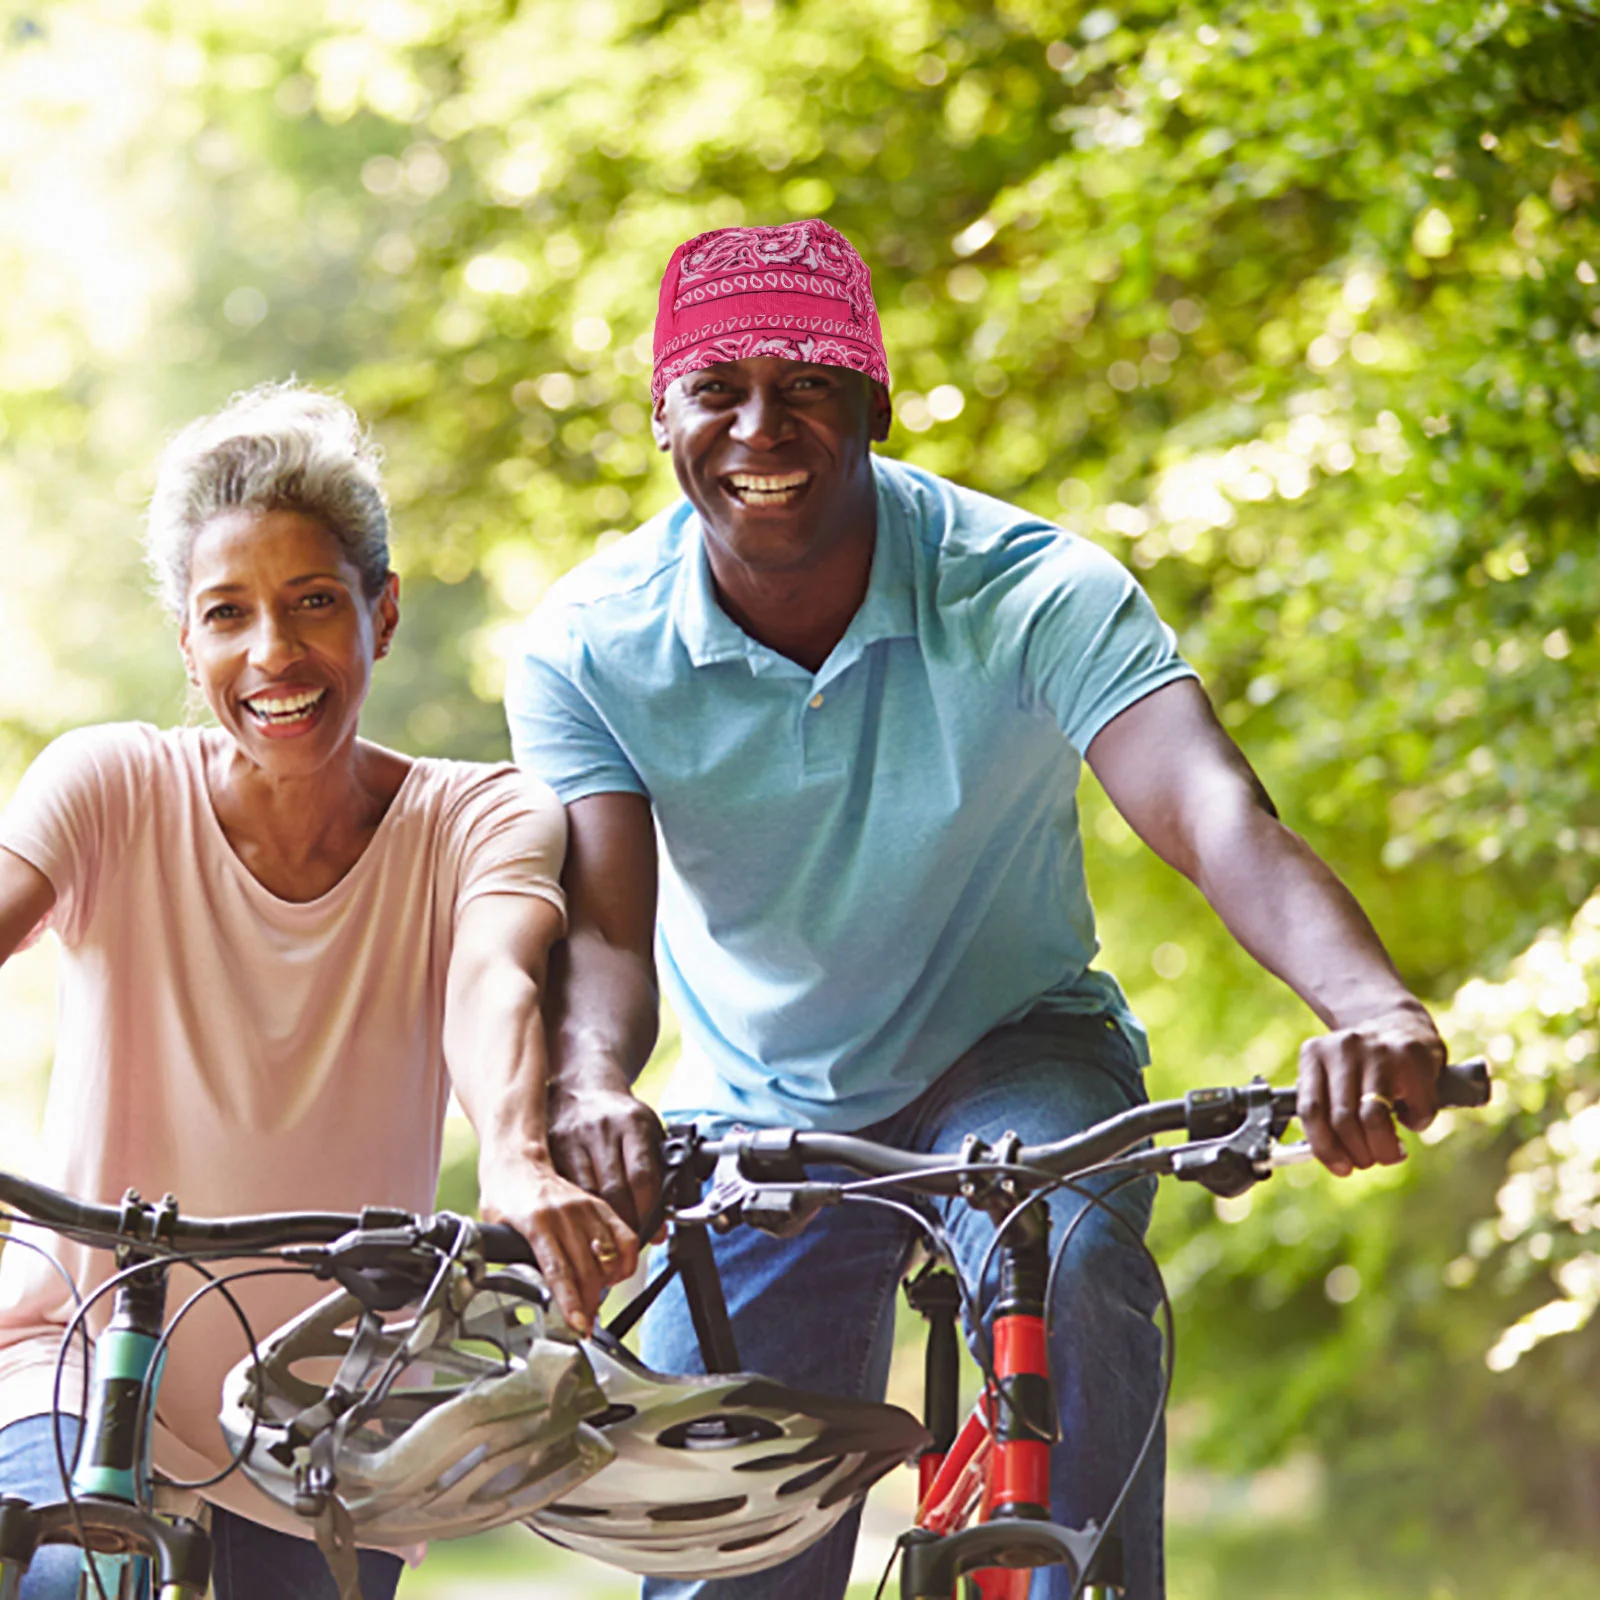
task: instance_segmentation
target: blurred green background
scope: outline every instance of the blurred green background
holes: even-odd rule
[[[1180,1312],[1171,1569],[1174,1600],[1314,1591],[1329,1600],[1593,1595],[1600,1572],[1600,1262],[1590,1238],[1600,1216],[1600,900],[1596,511],[1600,508],[1600,6],[1593,0],[1314,0],[1196,5],[896,0],[4,0],[0,24],[0,794],[50,736],[88,720],[183,717],[178,659],[145,586],[136,539],[154,457],[169,430],[248,383],[295,373],[350,396],[386,445],[404,585],[404,629],[374,691],[368,733],[413,752],[492,758],[507,750],[497,699],[510,633],[557,573],[668,501],[673,485],[647,433],[649,331],[659,272],[673,244],[707,226],[826,215],[872,263],[897,388],[891,452],[1058,519],[1134,565],[1287,815],[1356,887],[1409,979],[1442,1010],[1454,1047],[1490,1053],[1501,1083],[1491,1115],[1441,1120],[1404,1168],[1340,1183],[1300,1170],[1241,1203],[1166,1193],[1156,1229]],[[1083,797],[1107,958],[1153,1029],[1156,1090],[1289,1071],[1309,1015],[1232,949],[1201,902],[1090,791]],[[0,975],[0,1161],[24,1161],[51,1049],[48,947]],[[435,1552],[405,1595],[630,1593],[630,1585],[505,1536]],[[471,1183],[460,1139],[447,1185]]]

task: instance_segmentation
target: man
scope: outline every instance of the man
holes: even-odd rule
[[[627,1092],[654,1035],[652,931],[685,1049],[664,1108],[673,1119],[855,1131],[921,1151],[957,1150],[964,1135],[1054,1140],[1140,1100],[1144,1037],[1113,979],[1089,967],[1096,948],[1074,798],[1083,758],[1140,837],[1199,886],[1243,946],[1305,998],[1330,1030],[1301,1053],[1301,1111],[1315,1152],[1336,1174],[1404,1158],[1390,1108],[1416,1128],[1430,1120],[1443,1045],[1351,896],[1277,814],[1134,580],[1100,549],[1031,515],[871,453],[890,428],[888,377],[866,266],[834,229],[809,222],[700,235],[671,257],[656,323],[653,427],[687,497],[558,583],[532,622],[507,692],[516,751],[569,804],[571,937],[556,996],[554,1126],[569,1174],[638,1218],[652,1194],[648,1120]],[[895,1286],[913,1239],[903,1218],[864,1205],[831,1209],[791,1242],[738,1230],[716,1246],[744,1365],[806,1388],[878,1397],[886,1381]],[[1142,1254],[1098,1211],[1074,1234],[1052,1320],[1064,1443],[1052,1453],[1053,1514],[1069,1526],[1104,1518],[1134,1461],[1160,1397],[1152,1286]],[[807,1600],[844,1595],[856,1525],[852,1519],[789,1564],[743,1580],[645,1586],[651,1596]],[[1162,1594],[1159,1445],[1123,1513],[1129,1596]],[[645,1359],[670,1371],[698,1362],[682,1301],[667,1298],[646,1323]],[[987,1219],[955,1207],[946,1220],[969,1276],[993,1231]],[[1137,1231],[1148,1223],[1149,1187],[1129,1187],[1112,1202]],[[1060,1569],[1036,1580],[1034,1594],[1068,1595]],[[1054,1197],[1055,1238],[1080,1202]]]

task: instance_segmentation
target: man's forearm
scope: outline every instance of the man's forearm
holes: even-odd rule
[[[660,1126],[651,1110],[632,1095],[632,1086],[651,1054],[658,1027],[658,993],[649,956],[611,944],[596,932],[579,930],[552,960],[549,1026],[551,1145],[559,1170],[586,1189],[603,1196],[629,1225],[637,1228],[654,1205],[659,1188],[656,1147]]]
[[[641,954],[616,947],[593,932],[577,932],[553,954],[547,1008],[552,1087],[559,1093],[569,1093],[593,1082],[629,1086],[638,1078],[654,1047],[659,1025],[659,996],[652,962]]]
[[[1435,1110],[1435,1083],[1446,1052],[1430,1017],[1401,979],[1366,915],[1336,876],[1299,837],[1281,823],[1263,786],[1221,725],[1199,685],[1183,680],[1151,693],[1107,724],[1089,747],[1090,762],[1113,802],[1147,844],[1199,887],[1235,938],[1255,959],[1299,994],[1331,1031],[1301,1045],[1298,1112],[1315,1155],[1336,1173],[1405,1158],[1390,1113],[1414,1128],[1425,1127]]]
[[[1210,819],[1203,847],[1196,851],[1193,878],[1234,937],[1264,967],[1286,982],[1330,1029],[1346,1028],[1393,1009],[1420,1007],[1394,967],[1369,919],[1348,889],[1302,839],[1263,808],[1238,801]]]

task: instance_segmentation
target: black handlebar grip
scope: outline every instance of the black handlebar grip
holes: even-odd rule
[[[535,1258],[527,1239],[512,1226],[502,1223],[490,1223],[481,1225],[480,1240],[484,1258],[488,1263],[535,1265]]]
[[[1445,1064],[1436,1082],[1436,1101],[1440,1108],[1457,1107],[1464,1108],[1481,1107],[1488,1103],[1491,1092],[1491,1083],[1487,1060],[1480,1057],[1461,1062]]]

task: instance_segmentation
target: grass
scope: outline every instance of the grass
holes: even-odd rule
[[[633,1600],[638,1591],[638,1579],[552,1545],[524,1529],[513,1527],[463,1540],[434,1544],[421,1568],[406,1572],[401,1582],[398,1600],[508,1600],[578,1600]]]
[[[1398,1557],[1319,1521],[1246,1524],[1225,1521],[1173,1527],[1168,1541],[1169,1600],[1406,1600],[1593,1600],[1600,1591],[1600,1559],[1567,1551],[1541,1550],[1531,1537],[1511,1531],[1496,1539],[1485,1530],[1442,1530],[1435,1551]],[[513,1529],[433,1547],[424,1566],[403,1578],[399,1600],[580,1600],[634,1600],[638,1580]],[[851,1583],[848,1600],[872,1600],[880,1571]],[[898,1595],[892,1579],[887,1594]]]
[[[1600,1560],[1569,1551],[1541,1550],[1532,1539],[1510,1530],[1499,1540],[1480,1530],[1441,1530],[1435,1549],[1403,1558],[1355,1539],[1349,1530],[1314,1524],[1310,1527],[1176,1529],[1168,1544],[1169,1600],[1286,1600],[1290,1597],[1313,1596],[1318,1600],[1591,1600],[1600,1590]]]

